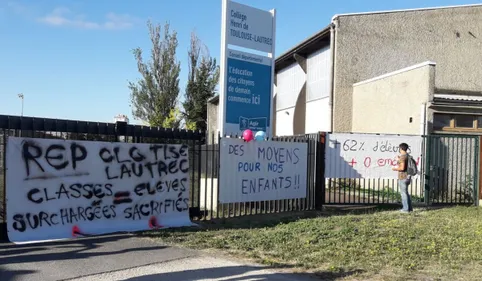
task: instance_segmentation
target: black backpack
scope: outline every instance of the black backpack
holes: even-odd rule
[[[419,174],[418,167],[417,169],[417,164],[413,157],[411,155],[407,155],[407,174],[411,176],[414,176]]]

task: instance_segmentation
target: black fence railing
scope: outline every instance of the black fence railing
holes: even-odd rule
[[[328,135],[324,133],[279,137],[273,137],[271,141],[286,142],[300,142],[307,143],[307,198],[222,204],[219,203],[220,138],[219,134],[182,130],[176,130],[128,124],[124,122],[106,123],[0,115],[0,237],[6,235],[6,208],[5,179],[6,169],[5,148],[9,136],[115,142],[184,144],[189,147],[190,207],[190,217],[195,220],[208,220],[258,214],[270,214],[283,212],[317,210],[324,205],[399,205],[401,200],[397,180],[358,178],[325,178],[325,164],[340,170],[348,167],[347,163],[338,167],[336,163],[325,163],[326,141]],[[479,144],[480,140],[478,136],[465,136],[434,135],[423,137],[422,162],[422,176],[410,186],[413,203],[430,204],[477,204],[479,181]]]
[[[323,155],[322,134],[315,134],[272,138],[273,141],[288,142],[304,142],[308,144],[307,167],[307,197],[303,199],[265,201],[240,203],[218,204],[219,184],[218,180],[220,160],[219,147],[218,143],[220,136],[216,134],[184,130],[176,130],[128,124],[124,122],[108,123],[13,116],[0,115],[0,227],[4,228],[6,221],[6,191],[5,181],[6,167],[5,152],[8,136],[39,138],[116,142],[185,144],[189,147],[190,181],[190,215],[192,219],[208,220],[219,218],[227,218],[236,216],[310,210],[322,207],[323,181],[321,170],[323,172]]]
[[[462,204],[470,205],[478,203],[479,164],[480,153],[479,142],[479,136],[459,135],[433,135],[425,137],[426,147],[425,188],[427,201],[434,205],[445,205]]]
[[[194,216],[200,212],[197,208],[193,207],[193,203],[198,201],[200,177],[199,168],[199,158],[201,147],[205,142],[205,133],[201,132],[185,130],[169,129],[136,125],[131,125],[124,122],[110,123],[66,120],[42,118],[11,116],[0,115],[0,220],[0,236],[5,235],[6,231],[6,186],[5,182],[6,166],[5,154],[7,139],[10,136],[37,138],[80,140],[113,142],[154,143],[184,144],[189,147],[189,157],[190,167],[195,167],[190,169],[191,206],[190,212]]]
[[[203,219],[208,220],[213,219],[235,217],[249,215],[265,214],[295,211],[302,211],[313,210],[322,206],[322,192],[323,186],[322,173],[318,172],[323,170],[323,155],[324,147],[321,142],[322,140],[322,134],[314,134],[279,137],[275,137],[271,139],[272,141],[285,142],[300,142],[307,143],[307,196],[303,199],[295,199],[277,200],[222,204],[218,202],[218,196],[220,192],[219,179],[220,154],[219,147],[220,135],[211,132],[208,136],[209,144],[201,145],[200,167],[199,171],[201,175],[199,190],[194,192],[199,192],[199,201],[193,202],[193,206],[199,207],[204,212]],[[228,136],[232,138],[238,138],[238,136]]]
[[[457,135],[430,135],[421,137],[420,175],[413,178],[408,188],[412,203],[416,206],[441,205],[474,205],[478,204],[480,141],[479,136]],[[400,205],[402,201],[400,187],[397,179],[354,177],[347,177],[340,178],[324,178],[326,188],[324,194],[323,205]],[[345,175],[356,174],[351,165],[347,160],[340,157],[325,164],[331,165],[331,169]],[[388,165],[388,162],[383,162],[382,165]],[[398,152],[393,152],[394,157]]]

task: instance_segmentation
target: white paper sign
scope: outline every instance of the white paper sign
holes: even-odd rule
[[[231,1],[228,1],[227,14],[226,18],[227,38],[227,44],[230,44],[269,53],[273,53],[273,15],[269,12]]]
[[[71,238],[78,236],[103,234],[121,231],[135,231],[192,225],[189,218],[189,168],[188,147],[184,145],[111,143],[103,142],[69,141],[54,139],[39,139],[10,137],[7,142],[6,157],[6,184],[8,235],[10,240],[15,243]]]
[[[220,203],[250,202],[276,200],[305,198],[307,193],[307,143],[283,142],[268,141],[264,142],[254,141],[247,143],[239,139],[227,138],[223,138],[220,143]]]
[[[336,133],[332,134],[328,134],[325,145],[326,146],[325,159],[325,178],[374,178],[397,179],[399,174],[391,169],[398,165],[399,145],[406,142],[410,148],[409,153],[417,162],[418,170],[421,171],[421,162],[422,136],[416,136],[381,135],[359,134],[343,134]]]

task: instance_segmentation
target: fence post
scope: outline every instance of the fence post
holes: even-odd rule
[[[315,168],[316,166],[315,174],[316,172],[315,181],[315,210],[321,210],[325,201],[326,190],[325,181],[325,177],[324,173],[325,169],[325,140],[326,132],[319,132],[319,140],[316,145],[316,163]]]
[[[198,207],[200,212],[201,204],[200,205],[201,200],[201,178],[202,144],[202,133],[200,130],[195,132],[197,133],[195,134],[199,134],[199,139],[195,140],[194,143],[193,147],[193,151],[192,151],[194,159],[193,160],[193,168],[194,170],[194,166],[196,171],[193,170],[193,175],[194,175],[193,179],[194,181],[193,190],[191,191],[193,195],[193,200],[192,205]]]
[[[431,136],[427,134],[426,138],[425,157],[425,169],[424,173],[425,173],[424,179],[425,177],[424,184],[424,202],[427,207],[430,203],[430,190],[431,170],[431,150],[432,152],[431,145]]]
[[[474,205],[479,207],[479,203],[482,198],[482,176],[479,175],[482,173],[481,156],[482,158],[482,137],[478,136],[475,142],[476,147],[475,151],[478,152],[478,156],[477,154],[475,158],[474,179]],[[477,171],[477,166],[478,168],[478,174]]]
[[[115,133],[116,141],[118,142],[122,141],[120,139],[121,136],[125,136],[123,137],[126,138],[127,132],[127,122],[119,121],[116,122]]]
[[[216,198],[216,218],[219,218],[219,213],[220,205],[222,205],[222,214],[222,218],[226,218],[224,216],[224,207],[221,203],[219,199],[220,189],[220,180],[222,176],[220,172],[221,162],[221,155],[220,151],[221,137],[220,131],[217,131],[217,137],[216,135],[217,143],[216,145],[218,158],[216,163],[217,167],[217,183],[216,187],[217,191]],[[214,138],[214,131],[213,133],[213,140]],[[229,217],[229,212],[228,215]],[[212,214],[211,217],[212,219]]]
[[[8,241],[7,222],[7,212],[6,199],[7,195],[6,190],[6,150],[7,136],[10,132],[9,125],[8,128],[0,128],[3,134],[3,144],[0,144],[2,150],[0,162],[1,160],[3,164],[0,173],[4,176],[0,178],[0,185],[3,189],[3,196],[0,209],[0,241]]]

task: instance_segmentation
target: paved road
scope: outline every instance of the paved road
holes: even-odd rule
[[[87,281],[115,280],[142,281],[155,280],[176,281],[203,280],[236,281],[247,280],[302,281],[315,280],[306,276],[278,273],[263,267],[245,264],[225,259],[212,257],[200,252],[161,245],[153,241],[128,235],[114,235],[68,241],[27,245],[0,244],[0,281],[21,281],[25,280],[34,281],[66,280]]]

